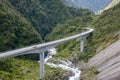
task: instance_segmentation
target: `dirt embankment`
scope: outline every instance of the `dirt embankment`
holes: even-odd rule
[[[102,51],[95,56],[89,60],[88,65],[91,67],[96,67],[99,71],[100,73],[96,76],[97,80],[120,80],[120,40],[118,40],[118,41],[114,43],[107,48]]]

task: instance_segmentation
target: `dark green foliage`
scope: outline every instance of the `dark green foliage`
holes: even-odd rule
[[[82,15],[84,16],[81,15],[80,17],[76,17],[73,19],[68,20],[63,24],[58,24],[51,33],[46,36],[46,40],[49,41],[50,41],[63,38],[66,37],[74,35],[82,32],[83,31],[82,27],[83,28],[87,27],[90,22],[92,21],[92,17],[89,17],[92,15],[84,15],[86,16]]]
[[[67,19],[69,19],[76,16],[81,15],[91,14],[89,11],[80,9],[83,12],[81,12],[78,10],[73,8],[69,8],[62,3],[63,2],[55,1],[44,1],[39,3],[39,1],[37,2],[32,1],[34,0],[23,0],[25,1],[19,0],[21,1],[15,0],[0,0],[0,52],[2,51],[9,50],[22,47],[33,44],[38,43],[42,41],[40,35],[35,31],[37,30],[39,31],[40,29],[42,36],[43,36],[52,29],[52,26],[54,26],[58,23],[62,23],[63,22]],[[12,58],[0,61],[0,79],[3,80],[24,80],[26,79],[31,80],[39,80],[39,66],[37,62],[38,61],[30,61],[32,60],[36,60],[36,57],[38,57],[38,55],[32,55],[28,56],[24,56],[15,58]],[[45,75],[48,77],[44,78],[48,80],[51,78],[52,79],[59,79],[59,78],[63,79],[63,73],[64,71],[60,69],[55,69],[48,67],[47,66],[46,72],[50,71]],[[48,2],[53,2],[55,6],[51,5],[53,9],[47,9],[51,7],[45,5],[49,4],[50,3]],[[36,30],[32,27],[33,25],[36,29]],[[8,2],[11,1],[12,5]],[[56,76],[55,78],[52,76]],[[31,23],[31,24],[29,23],[30,21]],[[56,6],[58,5],[59,7]],[[58,15],[59,12],[59,17]],[[30,3],[31,1],[31,5]],[[20,14],[19,12],[20,10]],[[49,74],[50,72],[51,74]],[[15,1],[17,2],[14,2]],[[60,7],[61,6],[63,7]],[[63,13],[64,12],[66,13]],[[28,19],[25,19],[26,18]],[[26,58],[28,59],[25,59]]]
[[[0,80],[40,80],[39,69],[39,63],[36,61],[29,60],[16,58],[8,58],[10,59],[2,60],[0,62]],[[59,78],[64,80],[63,77],[64,73],[66,73],[68,72],[58,68],[52,68],[48,66],[45,66],[45,71],[46,73],[45,80],[54,80],[59,79]]]
[[[30,74],[32,78],[38,80],[39,78],[39,70],[38,72],[39,66],[37,63],[38,62],[34,62],[27,60],[18,59],[10,58],[12,59],[8,59],[0,61],[0,80],[14,80],[18,79],[19,80],[27,78],[30,79],[30,78],[26,76],[29,75],[30,77]],[[38,75],[36,75],[32,74],[32,71],[35,71],[33,72],[38,74]],[[38,76],[36,78],[32,76]]]
[[[93,41],[95,41],[95,43],[100,43],[96,46],[103,46],[101,45],[108,43],[109,44],[105,46],[105,44],[104,46],[106,47],[107,46],[113,42],[119,39],[119,35],[116,34],[120,31],[120,22],[119,24],[120,20],[120,13],[119,15],[120,11],[120,4],[116,5],[118,6],[113,7],[113,8],[106,11],[101,15],[100,16],[99,18],[98,16],[98,20],[97,20],[92,24],[95,26],[95,30],[96,30],[94,34],[95,34],[94,37],[94,39],[97,39]]]
[[[87,16],[82,15],[84,16],[76,17],[73,19],[68,20],[63,24],[58,24],[56,28],[54,28],[54,29],[51,33],[47,35],[46,39],[47,41],[51,41],[54,40],[59,39],[70,36],[81,33],[82,31],[83,33],[83,29],[81,29],[89,26],[89,25],[92,21],[92,19],[91,15],[85,15]],[[63,45],[63,44],[58,47],[58,51],[59,53],[55,55],[55,57],[66,58],[70,59],[71,60],[74,55],[79,55],[80,53],[80,39],[76,39],[78,40],[75,40],[68,42]],[[86,55],[82,55],[84,56],[80,56],[83,57],[84,60]]]
[[[47,42],[48,41],[58,39],[73,35],[82,32],[81,28],[91,26],[89,27],[94,26],[95,30],[92,37],[91,44],[87,45],[86,43],[85,46],[85,52],[81,53],[80,50],[80,39],[74,40],[66,43],[66,44],[58,46],[58,50],[59,52],[54,57],[65,59],[70,59],[70,61],[72,57],[77,56],[79,60],[88,61],[89,57],[90,58],[100,51],[105,48],[113,42],[119,39],[120,39],[120,34],[117,33],[120,31],[120,4],[119,4],[113,8],[106,11],[102,14],[99,16],[95,16],[91,17],[91,12],[87,11],[89,10],[85,10],[79,9],[79,10],[65,6],[63,3],[58,0],[35,0],[37,1],[31,0],[9,0],[12,4],[12,5],[6,0],[0,0],[0,51],[7,50],[20,47],[36,43],[41,42],[41,39],[39,35],[35,30],[36,29],[42,36],[43,37],[49,32],[52,30],[53,26],[57,27],[46,37]],[[27,55],[28,59],[23,59],[27,57],[25,56],[17,58],[12,58],[5,60],[0,61],[0,80],[39,80],[39,65],[35,59],[39,55],[31,55],[33,56],[28,56]],[[66,72],[60,69],[56,69],[46,66],[46,75],[45,80],[55,80],[59,79],[64,80],[63,76]],[[91,70],[93,74],[89,75],[90,77],[95,74],[96,74],[100,73],[95,69],[91,69]],[[73,19],[69,19],[72,18],[74,17],[76,18]],[[80,15],[79,17],[75,17],[76,16],[77,16]],[[32,26],[36,27],[34,29]],[[17,9],[18,11],[14,10]],[[87,39],[86,42],[88,43]]]
[[[27,20],[32,24],[30,25],[34,26],[37,31],[38,31],[43,37],[47,30],[49,33],[49,21],[48,17],[45,12],[39,0],[34,0],[36,1],[32,0],[9,0],[11,4],[15,7],[15,9],[21,13],[21,15],[22,13],[24,17],[28,19]]]
[[[62,0],[9,0],[11,3],[15,8],[16,9],[28,19],[28,20],[37,31],[41,34],[42,38],[44,38],[45,37],[47,33],[51,32],[51,30],[57,25],[55,24],[62,23],[66,20],[74,17],[77,16],[89,14],[92,14],[86,10],[82,9],[79,9],[71,8],[65,5]]]
[[[79,33],[81,32],[79,32],[82,27],[89,27],[93,26],[92,28],[96,29],[95,30],[93,33],[92,39],[90,44],[85,44],[85,51],[84,53],[80,53],[79,49],[80,47],[79,41],[76,43],[73,41],[60,46],[58,50],[60,51],[59,53],[54,56],[56,56],[61,58],[61,57],[65,58],[63,57],[67,58],[67,57],[70,59],[71,54],[77,54],[80,61],[81,60],[82,60],[86,62],[87,61],[96,54],[102,50],[107,47],[112,43],[119,39],[120,39],[120,33],[119,35],[120,27],[120,4],[118,4],[118,5],[104,12],[100,15],[91,17],[84,17],[83,19],[80,17],[75,18],[67,21],[62,25],[57,25],[60,26],[56,28],[47,36],[47,40],[53,40],[65,37],[73,34]],[[70,45],[73,44],[77,46],[73,47],[73,45]],[[85,42],[89,43],[88,41]],[[72,29],[73,31],[70,30]],[[78,32],[76,31],[79,30]],[[69,57],[68,56],[69,54]]]
[[[28,22],[28,21],[15,10],[13,8],[9,3],[8,1],[1,0],[0,3],[0,52],[2,51],[9,50],[15,48],[26,46],[29,46],[27,45],[38,43],[42,41],[40,36],[39,35],[35,30]]]
[[[92,25],[94,26],[95,30],[93,34],[93,38],[92,40],[91,47],[88,49],[87,50],[88,57],[87,57],[88,59],[87,60],[99,52],[107,47],[111,44],[119,39],[120,39],[120,34],[118,34],[120,30],[120,22],[119,24],[120,20],[120,13],[119,15],[120,11],[120,2],[119,4],[112,8],[104,12],[99,16],[96,17],[96,16],[92,18],[95,18]]]

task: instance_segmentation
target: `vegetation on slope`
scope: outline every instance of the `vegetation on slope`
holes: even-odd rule
[[[58,26],[55,28],[54,29],[51,33],[47,35],[46,40],[50,41],[53,40],[59,39],[70,36],[77,34],[82,32],[83,30],[82,28],[88,27],[91,22],[92,24],[92,20],[93,20],[91,16],[92,15],[85,15],[87,16],[83,16],[77,17],[73,19],[68,20],[63,24],[56,25]],[[74,40],[61,45],[58,47],[58,54],[55,55],[55,57],[64,58],[62,59],[66,58],[70,60],[73,59],[71,58],[79,54],[80,54],[80,39],[76,39],[78,40]]]
[[[95,26],[95,30],[96,30],[94,33],[94,39],[93,37],[94,44],[95,44],[97,49],[96,49],[98,53],[101,49],[103,49],[109,45],[113,42],[119,39],[120,39],[119,33],[120,29],[120,22],[119,24],[120,20],[120,13],[119,15],[120,11],[120,2],[119,4],[112,8],[104,12],[102,12],[104,13],[99,16],[101,17],[97,17],[99,18],[95,21],[93,22],[95,23],[91,24]]]
[[[28,21],[15,10],[14,9],[7,0],[1,0],[0,3],[0,52],[2,51],[9,50],[15,48],[26,46],[28,45],[37,43],[42,41],[40,36],[30,24]]]
[[[113,42],[119,39],[120,37],[119,33],[120,29],[120,9],[120,4],[119,4],[113,8],[106,11],[102,14],[99,16],[90,17],[91,13],[87,11],[82,15],[84,17],[77,17],[73,19],[68,20],[63,24],[58,24],[51,34],[49,34],[46,38],[47,41],[55,39],[57,39],[72,35],[81,32],[81,28],[83,27],[94,26],[93,28],[95,28],[95,33],[94,31],[92,41],[90,45],[85,44],[85,51],[84,53],[80,53],[79,48],[80,44],[80,40],[79,39],[71,41],[66,44],[62,45],[59,46],[58,51],[59,53],[54,57],[64,58],[62,59],[67,58],[71,60],[72,60],[72,57],[78,57],[78,60],[82,60],[86,61],[93,56],[98,52],[103,49],[109,45]],[[3,50],[10,49],[18,47],[23,47],[21,46],[32,44],[41,41],[41,39],[37,32],[31,26],[31,24],[23,17],[26,17],[22,12],[23,16],[22,16],[14,9],[15,7],[16,9],[15,4],[13,8],[8,1],[6,0],[0,0],[0,42],[1,40],[0,47],[1,51]],[[14,80],[19,79],[17,80],[26,79],[39,80],[39,66],[37,62],[35,61],[27,60],[23,58],[11,58],[6,60],[0,61],[0,79],[3,80]],[[58,79],[58,78],[62,80],[65,78],[63,78],[64,74],[63,73],[64,71],[60,69],[54,69],[47,66],[46,65],[46,70],[48,71],[45,79],[47,80],[51,79],[52,80]],[[49,4],[49,1],[45,0],[44,1],[40,3],[44,3],[44,6],[47,6],[45,5],[48,1]],[[49,9],[48,10],[48,14],[47,11],[43,11],[48,17],[49,10],[52,11]],[[52,18],[48,18],[50,19],[54,21],[54,19]],[[40,9],[44,8],[43,5],[42,6]],[[93,70],[94,73],[98,72]],[[24,9],[24,11],[27,11],[27,9]],[[51,24],[55,26],[55,24],[49,23]],[[57,78],[52,76],[56,76],[57,74]],[[58,20],[62,20],[60,19],[58,18]],[[63,22],[59,21],[57,22],[61,22],[62,23]],[[50,8],[51,7],[46,7],[49,8]],[[29,19],[29,18],[30,17],[26,18]],[[34,0],[30,0],[32,1]]]
[[[93,34],[92,41],[89,45],[85,44],[85,52],[81,53],[79,52],[80,40],[73,41],[69,42],[66,44],[60,46],[58,50],[60,52],[56,55],[54,56],[65,58],[63,57],[67,58],[69,54],[72,58],[75,54],[78,56],[79,60],[83,60],[86,61],[100,51],[108,46],[113,42],[119,39],[120,38],[119,34],[120,28],[120,13],[119,15],[120,11],[120,4],[119,4],[113,8],[108,10],[104,12],[99,16],[93,16],[92,19],[88,18],[90,19],[86,19],[86,21],[80,21],[80,22],[88,24],[86,25],[81,24],[85,27],[92,26],[90,27],[95,28],[95,30]],[[67,33],[71,34],[71,32],[73,33],[74,32],[75,34],[76,32],[73,31],[76,31],[77,30],[73,29],[72,30],[73,30],[72,32],[71,29],[70,23],[71,23],[76,20],[77,21],[78,21],[79,20],[75,19],[71,20],[71,22],[67,23],[69,22],[66,22],[62,25],[60,25],[60,29],[59,29],[56,27],[50,35],[48,35],[49,41],[52,35],[52,38],[57,38],[63,36],[64,37]],[[78,27],[81,23],[80,24],[77,22],[77,26],[74,22],[72,25],[73,27],[72,28],[74,28],[78,29],[80,28],[83,26],[79,26],[79,28]],[[66,25],[69,24],[68,26],[65,27],[65,25]],[[70,32],[66,33],[64,33],[68,31],[70,31]],[[91,21],[92,20],[92,23]]]
[[[8,0],[0,0],[0,42],[0,52],[17,48],[23,47],[28,45],[37,43],[42,41],[40,36],[32,26],[33,25],[28,22],[30,22],[28,18],[26,20],[25,17],[27,16],[23,15],[20,15],[22,14],[17,11],[18,10],[14,10],[17,9],[11,5]],[[12,58],[0,61],[0,80],[16,80],[26,79],[39,80],[39,66],[37,62],[38,61],[33,61],[25,59],[24,60],[24,57],[20,58]],[[64,70],[51,68],[47,66],[46,65],[46,69],[47,71],[45,80],[49,80],[50,79],[54,80],[59,79],[64,79],[64,73],[63,75]],[[81,14],[82,16],[82,13],[81,12],[77,14],[76,15],[77,9],[76,12],[73,8],[72,12],[74,13],[70,12],[74,15],[69,17],[72,18],[72,17]],[[43,19],[41,18],[42,16],[44,20],[44,16],[42,14],[41,17],[38,19]],[[83,14],[87,14],[87,13],[86,9],[84,13],[83,11]],[[30,9],[26,9],[22,11],[26,11]],[[52,77],[55,76],[56,76],[57,74],[57,77]],[[36,19],[38,18],[36,17],[35,17]],[[67,16],[66,20],[68,18]],[[28,57],[29,56],[25,57],[28,58]],[[45,25],[47,24],[46,22]],[[42,21],[41,23],[43,23]],[[31,57],[30,59],[32,59]]]
[[[51,33],[47,35],[45,39],[47,40],[45,41],[52,41],[58,39],[64,38],[69,36],[73,36],[74,35],[82,32],[84,30],[81,28],[84,28],[88,26],[88,25],[92,20],[91,14],[89,11],[89,14],[84,16],[85,15],[78,17],[76,17],[72,19],[68,20],[63,24],[58,24],[56,27],[56,29],[55,27]]]
[[[55,25],[59,23],[63,23],[66,20],[72,18],[76,16],[85,15],[87,14],[87,10],[81,9],[76,9],[71,7],[71,8],[65,5],[62,0],[9,0],[11,3],[17,10],[18,11],[22,14],[24,15],[24,17],[28,19],[28,20],[35,29],[41,34],[42,38],[44,38],[45,37],[47,33],[51,32],[51,31],[55,26]]]
[[[61,58],[61,59],[66,59],[66,58],[72,61],[73,63],[76,63],[76,62],[81,60],[81,61],[84,61],[87,62],[90,58],[93,57],[93,56],[105,48],[108,47],[111,44],[119,39],[120,39],[120,23],[119,22],[120,22],[120,14],[119,13],[120,13],[120,3],[111,9],[110,9],[104,12],[100,16],[93,16],[92,19],[90,19],[90,21],[88,21],[88,22],[86,21],[88,24],[86,25],[87,27],[90,26],[91,28],[94,28],[96,30],[93,33],[92,39],[91,41],[90,44],[85,44],[85,51],[83,53],[81,53],[79,48],[80,48],[80,40],[79,39],[78,40],[74,40],[66,43],[66,44],[61,45],[58,47],[58,54],[55,55],[54,57]],[[71,31],[71,26],[69,25],[69,26],[64,27],[65,24],[69,24],[67,22],[65,22],[66,23],[60,26],[60,29],[58,29],[56,27],[50,35],[49,34],[47,38],[50,38],[48,40],[51,40],[51,35],[53,38],[57,38],[58,39],[58,38],[61,38],[61,36],[65,37],[65,35],[67,34],[67,35],[72,33],[76,33],[76,30],[74,28],[75,28],[79,30],[79,28],[81,28],[82,26],[80,26],[79,28],[76,26],[76,24],[72,24],[72,26],[74,26],[74,28],[72,27],[73,29],[72,30],[74,30],[74,31]],[[93,76],[99,74],[99,71],[97,71],[95,68],[86,69],[83,72],[81,76],[82,79],[84,79],[84,80],[94,80]],[[70,30],[70,32],[67,32],[68,31]],[[66,34],[63,33],[67,32]],[[73,21],[76,21],[73,19]],[[71,23],[72,23],[72,20],[71,20]],[[59,34],[57,34],[57,31]],[[73,60],[76,59],[76,61]],[[79,23],[77,23],[79,25]],[[56,36],[56,37],[53,37]],[[84,18],[85,19],[85,18]],[[92,21],[91,20],[92,20]],[[81,21],[80,21],[81,22]],[[62,30],[61,30],[62,29]],[[75,31],[75,32],[74,31]],[[50,37],[49,37],[50,36]],[[87,42],[87,41],[86,41]]]
[[[40,75],[39,70],[40,72],[39,67],[39,63],[36,61],[24,59],[12,58],[8,59],[5,60],[1,61],[0,62],[0,80],[40,80]],[[52,68],[48,66],[45,66],[45,73],[46,71],[45,76],[46,74],[45,80],[56,80],[60,79],[64,80],[64,74],[68,72],[66,71],[65,71],[59,68]]]

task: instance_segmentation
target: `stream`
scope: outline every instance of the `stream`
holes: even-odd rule
[[[48,50],[49,54],[48,55],[45,59],[45,64],[50,66],[51,67],[58,68],[62,68],[64,70],[70,71],[74,74],[68,78],[70,79],[68,80],[80,80],[81,69],[80,71],[79,68],[75,67],[70,61],[66,60],[67,61],[59,60],[60,62],[60,64],[55,64],[47,61],[52,58],[52,56],[56,54],[57,52],[55,48],[53,48]]]

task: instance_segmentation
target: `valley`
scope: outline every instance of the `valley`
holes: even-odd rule
[[[78,5],[73,2],[74,3],[69,2],[70,6],[67,6],[64,2],[64,0],[19,0],[21,1],[15,0],[0,0],[0,53],[2,52],[11,50],[28,46],[35,44],[56,40],[77,34],[83,32],[82,28],[88,27],[93,28],[96,30],[85,39],[85,48],[84,52],[80,52],[80,39],[74,40],[71,41],[64,44],[62,44],[56,47],[57,53],[58,54],[53,55],[53,58],[48,60],[49,63],[60,63],[62,61],[55,61],[58,59],[66,61],[70,61],[72,65],[77,66],[77,69],[81,70],[81,75],[79,74],[81,80],[110,80],[108,79],[115,80],[119,80],[120,76],[115,74],[119,74],[119,68],[120,70],[119,61],[119,47],[120,31],[120,3],[119,3],[113,7],[104,11],[100,14],[99,15],[95,15],[94,13],[87,9],[69,7],[74,4],[76,6]],[[6,60],[0,60],[0,80],[35,80],[40,80],[39,77],[39,63],[37,62],[39,58],[38,54],[33,54],[29,55],[25,55],[17,57],[5,59]],[[66,70],[61,68],[58,68],[50,67],[50,64],[45,66],[46,71],[46,75],[44,80],[65,80],[72,76],[71,71]],[[105,0],[105,2],[100,1],[95,3],[100,4],[98,6],[102,4],[102,9],[107,3],[108,5],[111,1],[109,0]],[[96,2],[90,3],[85,5],[93,7],[90,5]],[[93,9],[95,11],[100,9]],[[115,46],[111,47],[111,44]],[[78,3],[78,4],[82,6],[83,5]],[[95,4],[96,8],[98,7]],[[116,48],[115,52],[114,48]],[[71,80],[75,80],[77,79],[73,79]],[[47,56],[47,52],[46,55],[44,56]],[[102,56],[104,57],[99,57]],[[98,61],[100,60],[101,62]],[[107,77],[110,76],[112,77]]]

